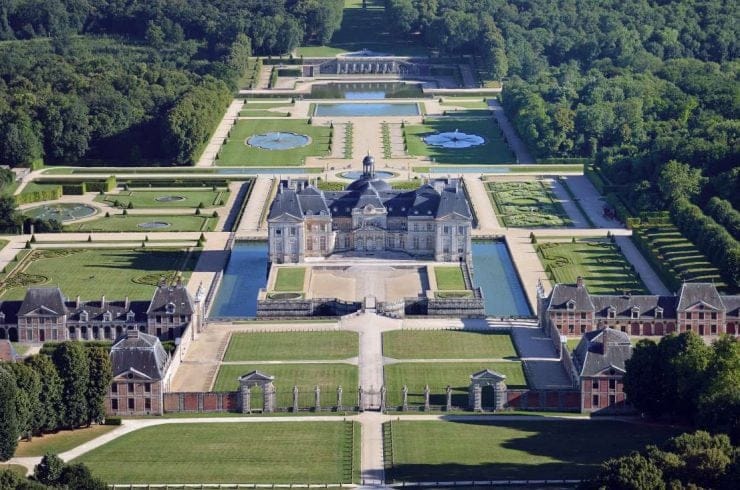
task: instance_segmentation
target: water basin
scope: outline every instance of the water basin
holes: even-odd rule
[[[245,145],[267,150],[287,150],[307,146],[311,141],[310,136],[289,132],[269,132],[269,133],[253,135],[245,140]]]
[[[473,259],[473,284],[482,289],[485,302],[485,311],[487,315],[500,317],[519,316],[531,316],[532,313],[506,244],[502,241],[484,240],[474,240],[472,245]]]
[[[418,98],[425,97],[420,84],[410,84],[398,82],[338,82],[340,83],[317,84],[312,86],[310,95],[307,98],[314,99],[382,99],[405,98]]]
[[[49,221],[54,220],[61,223],[68,222],[94,215],[98,211],[95,207],[79,203],[60,203],[58,204],[50,204],[32,208],[24,211],[23,214],[34,219],[40,219]]]
[[[266,287],[268,270],[268,251],[267,242],[236,242],[232,252],[210,312],[210,318],[250,318],[256,316],[257,304],[257,297],[260,289]]]
[[[317,104],[313,115],[317,117],[378,117],[387,116],[391,117],[416,116],[420,114],[418,104],[414,103],[321,103]]]
[[[363,175],[363,171],[350,171],[339,174],[339,177],[346,179],[352,180],[356,180],[360,179]],[[376,171],[374,174],[375,178],[382,179],[386,179],[394,177],[395,175],[394,173],[386,171]]]
[[[473,134],[469,134],[456,130],[452,132],[435,133],[425,137],[423,139],[426,144],[430,146],[435,146],[450,149],[463,149],[481,145],[485,143],[485,139],[480,136]]]
[[[499,166],[433,166],[429,168],[429,172],[434,173],[451,174],[470,173],[493,174],[502,174],[511,172],[510,167],[504,166],[503,167]]]
[[[183,201],[186,199],[184,196],[170,195],[166,195],[164,196],[160,196],[155,198],[155,201],[160,202],[176,202]]]
[[[148,222],[144,222],[137,224],[137,227],[145,229],[161,229],[171,227],[170,223],[162,221],[150,221]]]

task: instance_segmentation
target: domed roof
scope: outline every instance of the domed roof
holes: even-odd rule
[[[375,163],[374,157],[369,154],[365,156],[362,163],[364,164],[362,165],[374,165]]]
[[[374,190],[380,192],[390,191],[392,188],[387,182],[381,179],[371,178],[361,178],[354,181],[348,185],[346,189],[352,191],[364,191],[369,189]]]

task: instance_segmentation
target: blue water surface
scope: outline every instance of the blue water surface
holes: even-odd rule
[[[256,316],[257,296],[260,289],[266,287],[268,270],[268,250],[266,242],[236,242],[233,249],[219,288],[213,303],[209,316],[218,318],[239,317],[243,318]]]
[[[490,316],[531,316],[532,312],[524,293],[524,291],[505,243],[500,241],[486,240],[475,240],[472,245],[473,259],[473,284],[482,289],[484,297],[486,314]]]
[[[322,117],[370,117],[393,116],[416,116],[420,114],[418,104],[414,103],[317,103],[313,116]]]

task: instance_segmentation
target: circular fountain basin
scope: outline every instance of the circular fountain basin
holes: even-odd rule
[[[480,136],[473,134],[469,134],[455,130],[454,132],[449,132],[437,133],[424,137],[423,140],[427,145],[452,149],[463,149],[481,145],[485,143],[485,139]]]
[[[50,220],[54,220],[58,222],[68,222],[91,216],[98,212],[97,208],[86,204],[78,203],[60,203],[58,204],[50,204],[32,208],[24,211],[24,214],[35,219]]]
[[[306,146],[311,142],[310,136],[289,132],[270,132],[268,133],[253,135],[245,140],[245,145],[267,150],[286,150],[298,148]]]
[[[339,177],[346,179],[352,180],[356,180],[360,179],[363,175],[363,171],[348,171],[340,174],[339,173]],[[375,171],[374,176],[377,179],[386,179],[394,177],[395,175],[394,173],[387,171]]]
[[[183,196],[173,195],[167,195],[163,196],[155,197],[155,201],[160,202],[177,202],[186,200],[187,199]]]
[[[159,229],[168,228],[170,225],[170,223],[162,221],[151,221],[147,222],[144,222],[137,224],[137,227],[147,229]]]

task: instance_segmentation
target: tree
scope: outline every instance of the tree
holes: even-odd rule
[[[695,199],[700,193],[705,180],[703,177],[700,169],[694,168],[687,164],[672,160],[663,166],[658,181],[658,187],[664,197],[668,202],[672,201],[677,197],[684,197],[688,199]]]
[[[102,347],[92,347],[87,349],[87,354],[89,369],[89,381],[87,393],[88,406],[87,423],[89,425],[94,422],[99,424],[104,418],[105,414],[104,401],[112,380],[111,360],[106,348]]]
[[[64,401],[65,409],[61,419],[61,426],[69,428],[76,428],[88,422],[89,405],[87,399],[89,380],[89,369],[86,350],[79,342],[68,341],[60,344],[54,352],[53,360],[62,381],[62,397]]]
[[[643,339],[636,344],[631,357],[625,364],[626,370],[623,380],[625,393],[631,404],[639,411],[646,414],[652,418],[658,417],[668,411],[670,403],[662,389],[663,374],[660,362],[657,344],[651,340]]]
[[[0,461],[6,461],[12,457],[16,449],[20,432],[17,416],[17,397],[18,391],[13,373],[0,364],[0,414],[3,414],[0,418]]]
[[[67,488],[81,490],[107,490],[107,484],[101,480],[94,477],[93,476],[88,468],[83,463],[78,463],[65,466],[60,476],[59,481],[60,485],[66,485]]]
[[[45,412],[40,402],[41,388],[42,390],[41,380],[37,372],[27,365],[20,363],[11,363],[6,366],[13,372],[18,390],[17,400],[18,410],[18,421],[21,434],[38,434],[45,425]]]
[[[38,134],[34,131],[31,119],[25,115],[18,114],[12,120],[8,121],[4,124],[0,124],[0,132],[4,135],[0,142],[0,163],[8,165],[12,167],[21,166],[29,166],[42,158],[42,146]]]
[[[602,464],[596,477],[581,487],[585,489],[636,490],[661,490],[666,488],[663,478],[663,473],[654,463],[637,452],[634,452],[627,456],[608,460]]]
[[[43,411],[43,423],[41,430],[47,432],[56,430],[61,424],[64,417],[65,406],[62,401],[63,383],[55,366],[51,359],[47,355],[39,354],[30,357],[25,360],[25,363],[35,370],[39,376],[41,384],[41,390],[39,396],[40,407]]]
[[[55,486],[59,481],[65,466],[65,462],[55,454],[51,453],[46,453],[38,465],[34,469],[34,475],[35,479],[44,484],[50,486]]]
[[[733,441],[740,442],[740,342],[737,338],[725,335],[718,340],[712,346],[714,354],[705,372],[704,385],[699,396],[696,421],[699,425],[713,431],[721,431],[729,434]]]

